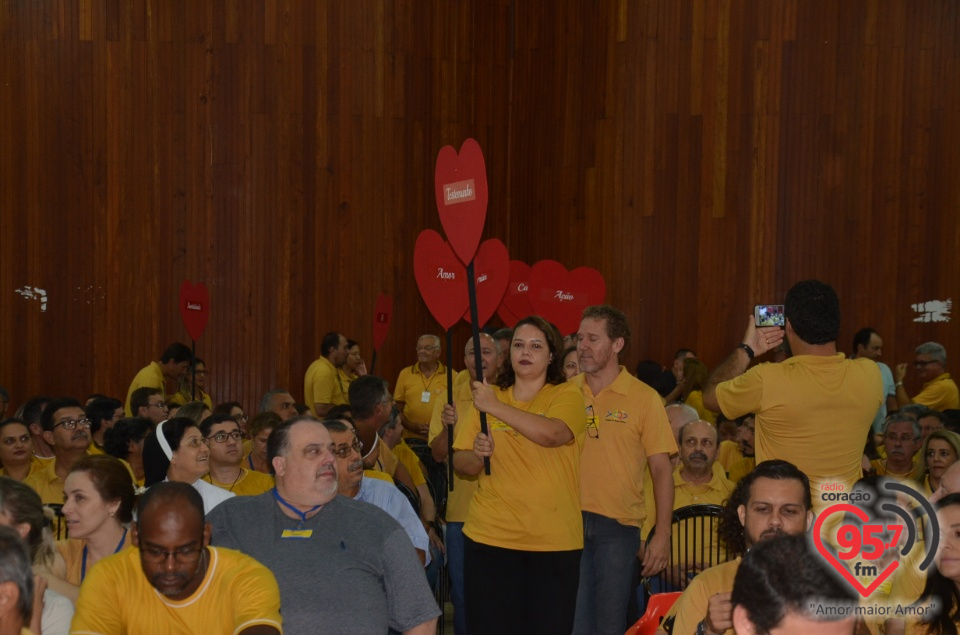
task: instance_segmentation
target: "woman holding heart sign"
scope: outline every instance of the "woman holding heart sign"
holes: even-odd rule
[[[464,476],[479,476],[479,488],[471,503],[464,529],[465,540],[464,579],[468,632],[487,633],[572,632],[583,538],[579,496],[579,465],[586,424],[582,394],[575,385],[564,382],[559,332],[541,317],[532,316],[517,322],[510,348],[510,364],[501,369],[495,387],[477,381],[472,384],[475,410],[466,414],[455,441],[454,468]],[[479,411],[487,413],[489,434],[480,434]],[[483,459],[490,456],[491,475],[483,474]]]

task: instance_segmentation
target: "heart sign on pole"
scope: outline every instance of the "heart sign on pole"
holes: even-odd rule
[[[377,297],[374,309],[373,336],[374,350],[377,351],[381,348],[386,338],[392,316],[393,303],[391,296],[381,292]]]
[[[479,144],[473,138],[468,138],[463,143],[458,154],[452,146],[444,146],[438,153],[435,170],[435,192],[437,206],[442,226],[451,246],[463,265],[469,264],[477,251],[485,221],[488,198],[488,190],[484,158]]]
[[[499,239],[488,239],[481,244],[474,259],[479,326],[485,325],[500,304],[509,282],[510,263],[508,251],[505,245]],[[471,323],[469,309],[463,317],[469,323]]]
[[[568,335],[577,331],[580,324],[582,312],[586,307],[602,303],[607,290],[602,276],[595,268],[581,267],[568,272],[566,268],[558,262],[550,260],[544,260],[532,265],[528,298],[533,311],[552,322],[560,329],[562,335]]]
[[[199,339],[203,333],[209,320],[209,291],[203,282],[195,284],[185,279],[180,287],[179,300],[179,308],[183,323],[188,333],[193,340]]]
[[[522,261],[512,260],[510,264],[510,278],[502,301],[497,310],[498,315],[508,327],[513,328],[518,321],[534,313],[528,300],[531,267]]]
[[[427,229],[421,232],[416,240],[414,252],[414,275],[423,300],[433,316],[445,330],[449,330],[461,317],[469,304],[465,269],[451,248],[436,231]]]

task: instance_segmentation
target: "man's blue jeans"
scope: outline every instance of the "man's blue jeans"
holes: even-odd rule
[[[640,540],[640,531],[638,527],[628,526],[601,515],[584,511],[582,515],[584,524],[584,548],[582,553],[574,630],[573,634],[621,635],[627,630],[626,616],[637,552]]]
[[[454,629],[455,635],[466,635],[466,623],[464,599],[464,547],[463,522],[447,522],[445,529],[446,556],[450,588],[450,600],[454,610]]]

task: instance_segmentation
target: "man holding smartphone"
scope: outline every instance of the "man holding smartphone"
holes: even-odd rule
[[[788,292],[784,304],[785,327],[757,327],[752,315],[741,342],[709,378],[703,392],[705,407],[722,411],[729,419],[756,412],[755,445],[757,463],[773,459],[790,461],[809,476],[815,512],[827,505],[820,493],[847,491],[862,474],[861,463],[864,441],[883,398],[879,367],[870,359],[846,359],[835,347],[840,324],[839,300],[833,288],[817,279],[797,282]],[[766,353],[780,344],[785,336],[794,355],[780,364],[760,364],[747,370],[754,357]]]

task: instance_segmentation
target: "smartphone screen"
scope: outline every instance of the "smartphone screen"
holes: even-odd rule
[[[785,323],[783,311],[783,305],[756,305],[754,309],[755,325],[759,327],[763,327],[776,326],[783,327]]]

